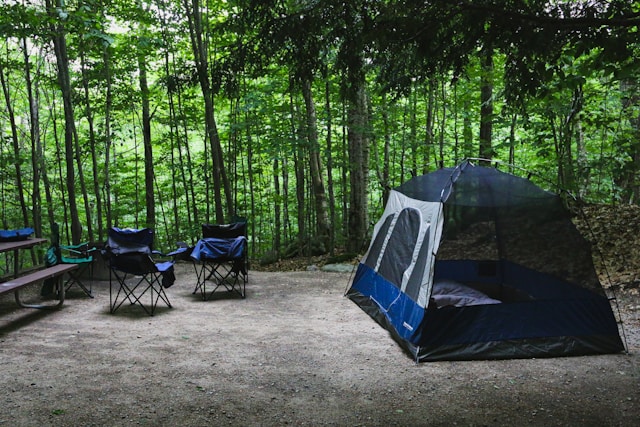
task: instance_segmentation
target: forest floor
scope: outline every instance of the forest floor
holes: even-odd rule
[[[414,363],[379,325],[344,296],[352,274],[321,271],[325,257],[290,260],[262,271],[250,270],[246,299],[223,296],[206,302],[191,293],[196,279],[193,269],[189,264],[177,264],[177,282],[167,290],[173,308],[159,308],[154,318],[148,316],[138,307],[124,307],[114,314],[109,314],[109,282],[94,281],[94,299],[72,290],[60,311],[18,309],[11,295],[0,298],[0,390],[3,396],[0,426],[285,426],[515,426],[635,426],[640,418],[640,305],[639,212],[624,208],[610,213],[599,210],[591,212],[593,232],[608,236],[607,255],[615,257],[610,288],[615,290],[629,353],[608,355],[543,359],[488,361]]]

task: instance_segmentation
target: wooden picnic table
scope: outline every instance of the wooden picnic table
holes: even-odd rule
[[[0,253],[13,252],[13,265],[12,278],[0,284],[0,294],[14,292],[16,302],[19,306],[27,308],[36,308],[40,309],[60,307],[64,303],[65,291],[64,286],[59,279],[65,273],[78,267],[77,264],[59,264],[41,269],[25,274],[20,269],[19,255],[21,250],[28,249],[47,242],[47,239],[41,238],[28,238],[23,240],[3,242],[0,242]],[[57,278],[58,299],[58,303],[54,305],[30,304],[24,303],[20,297],[20,290],[25,287],[52,278]]]

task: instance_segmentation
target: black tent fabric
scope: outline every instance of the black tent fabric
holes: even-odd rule
[[[609,301],[598,279],[592,260],[591,247],[571,221],[571,216],[558,195],[542,189],[526,179],[466,161],[457,166],[415,177],[393,190],[382,217],[376,226],[370,248],[361,263],[347,295],[390,332],[395,339],[419,361],[562,356],[618,352],[624,349]]]

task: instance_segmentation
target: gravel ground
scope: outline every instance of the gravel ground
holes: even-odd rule
[[[200,426],[211,425],[266,426],[515,426],[635,426],[640,418],[640,303],[636,288],[620,293],[619,300],[630,353],[587,357],[493,361],[414,363],[381,327],[343,295],[351,275],[325,271],[250,272],[246,299],[224,297],[204,302],[191,293],[196,278],[190,265],[178,265],[176,284],[167,290],[174,308],[159,309],[153,318],[134,306],[109,315],[109,282],[94,282],[94,300],[74,291],[59,311],[40,311],[17,308],[11,295],[0,298],[0,387],[3,397],[0,426]]]

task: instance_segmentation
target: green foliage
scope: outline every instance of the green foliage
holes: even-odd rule
[[[315,214],[310,183],[309,144],[301,82],[311,81],[317,116],[324,186],[334,197],[332,224],[338,246],[348,241],[349,165],[347,112],[351,104],[351,83],[360,77],[367,83],[371,157],[368,198],[370,219],[382,212],[384,191],[419,173],[450,165],[479,153],[480,89],[483,73],[478,54],[485,47],[494,51],[493,90],[493,149],[496,158],[536,172],[547,182],[565,184],[567,166],[574,175],[572,191],[594,202],[637,201],[640,193],[640,126],[638,2],[616,1],[553,2],[532,0],[434,1],[271,1],[236,0],[202,2],[200,13],[210,62],[209,74],[225,168],[231,182],[235,213],[250,218],[254,254],[282,255],[283,246],[299,237],[297,217],[302,218],[307,239],[314,237]],[[161,247],[170,248],[177,240],[192,241],[200,234],[200,223],[214,220],[212,149],[205,137],[204,104],[193,57],[187,12],[182,1],[160,0],[141,2],[69,1],[65,10],[49,17],[38,2],[6,2],[0,6],[0,69],[6,81],[17,120],[19,155],[16,160],[12,130],[5,108],[0,109],[0,207],[4,224],[25,222],[15,194],[23,194],[32,205],[28,211],[68,221],[65,200],[64,122],[49,24],[64,20],[69,53],[80,161],[71,167],[83,169],[89,192],[78,197],[110,205],[100,219],[121,226],[142,226],[146,213],[138,54],[144,54],[148,65],[158,231]],[[35,207],[34,187],[16,188],[15,161],[19,162],[24,179],[33,176],[37,141],[43,146],[43,167],[51,188],[40,187],[43,204]],[[40,119],[37,136],[29,126],[30,112],[23,37]],[[296,160],[302,172],[303,204],[296,197]],[[89,218],[79,202],[81,219]]]

